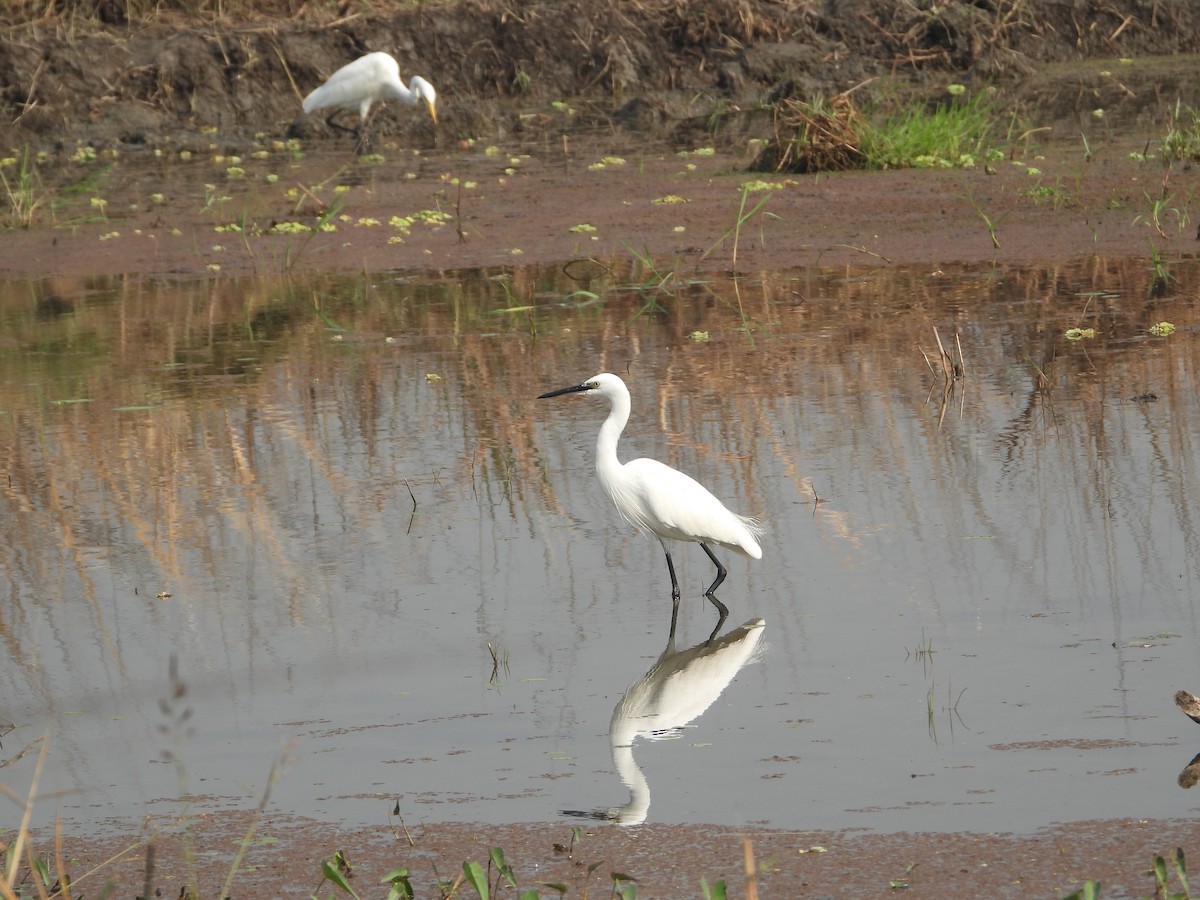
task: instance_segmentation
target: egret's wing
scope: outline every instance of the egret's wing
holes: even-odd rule
[[[756,539],[756,530],[760,530],[754,521],[731,511],[705,487],[689,476],[655,460],[643,458],[631,461],[624,466],[628,496],[635,507],[636,516],[626,517],[659,535],[675,540],[713,542],[756,558],[761,558],[761,550]]]

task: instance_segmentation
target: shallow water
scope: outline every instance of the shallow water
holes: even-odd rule
[[[0,516],[0,718],[17,726],[3,738],[6,786],[23,795],[34,778],[37,737],[49,735],[35,822],[63,813],[72,830],[180,813],[182,791],[201,809],[253,808],[269,787],[271,809],[358,824],[385,821],[396,805],[405,823],[541,821],[616,813],[623,821],[759,824],[782,828],[1024,831],[1070,819],[1192,816],[1198,798],[1175,784],[1200,735],[1170,702],[1175,689],[1200,689],[1200,627],[1195,610],[1199,336],[1190,319],[1200,268],[1178,260],[1164,297],[1139,261],[1095,259],[1054,269],[827,269],[675,283],[676,291],[632,290],[647,274],[588,265],[425,276],[155,283],[124,279],[1,285],[0,420],[5,467]],[[621,453],[656,456],[697,476],[732,507],[768,521],[761,562],[726,554],[730,641],[702,649],[716,616],[702,594],[713,568],[697,546],[676,551],[684,597],[678,645],[651,674],[668,641],[670,583],[657,541],[631,532],[608,506],[590,467],[604,403],[587,398],[533,399],[606,369],[627,378],[635,406]],[[940,337],[961,342],[966,374],[949,393],[925,363]],[[1159,320],[1178,326],[1167,338],[1146,332]],[[1095,338],[1066,340],[1074,326],[1095,327]]]

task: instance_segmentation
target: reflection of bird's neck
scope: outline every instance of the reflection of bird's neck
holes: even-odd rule
[[[645,775],[634,759],[631,741],[620,745],[614,743],[611,748],[614,767],[623,783],[629,788],[631,795],[629,802],[623,806],[610,808],[609,817],[618,824],[633,825],[642,823],[646,818],[650,804],[650,791]]]

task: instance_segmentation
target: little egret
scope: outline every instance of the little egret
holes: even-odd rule
[[[366,146],[365,130],[369,111],[373,103],[394,99],[414,106],[422,99],[427,105],[431,116],[436,125],[436,91],[430,83],[420,76],[411,77],[409,88],[400,79],[398,62],[387,52],[372,52],[361,57],[337,70],[325,83],[308,94],[303,101],[303,110],[305,114],[324,109],[334,109],[325,121],[330,127],[356,135],[360,146]],[[333,120],[341,110],[357,110],[359,114],[359,128],[353,131]]]
[[[599,432],[596,448],[596,470],[602,488],[621,515],[637,528],[650,531],[659,539],[665,554],[671,580],[673,608],[670,635],[674,636],[681,593],[667,540],[697,542],[717,567],[716,579],[704,594],[718,610],[719,619],[712,637],[719,631],[728,614],[728,609],[714,594],[728,573],[708,545],[714,543],[758,560],[763,554],[757,539],[763,532],[763,525],[755,519],[732,512],[707,489],[689,476],[655,460],[640,457],[622,465],[616,453],[619,438],[627,423],[631,409],[630,393],[622,379],[610,373],[602,373],[580,384],[540,395],[538,400],[574,393],[595,394],[609,401],[610,411]]]

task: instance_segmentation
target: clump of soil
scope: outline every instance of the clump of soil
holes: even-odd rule
[[[184,5],[167,0],[27,0],[7,5],[0,55],[0,145],[7,147],[159,142],[213,132],[230,141],[262,132],[311,136],[327,126],[299,119],[300,98],[341,65],[370,50],[387,50],[401,60],[402,76],[425,75],[441,92],[439,139],[510,136],[540,123],[528,110],[554,99],[589,98],[603,116],[634,124],[673,122],[782,97],[831,97],[871,78],[900,75],[917,81],[946,74],[989,80],[1017,76],[1048,60],[1200,51],[1200,6],[1180,0],[1079,0],[1030,4],[1017,0],[898,5],[888,0],[776,0],[649,0],[638,2],[456,0],[427,4],[346,1],[335,5],[274,0],[260,3],[204,0]],[[429,121],[385,107],[373,124],[374,133],[434,134]]]

